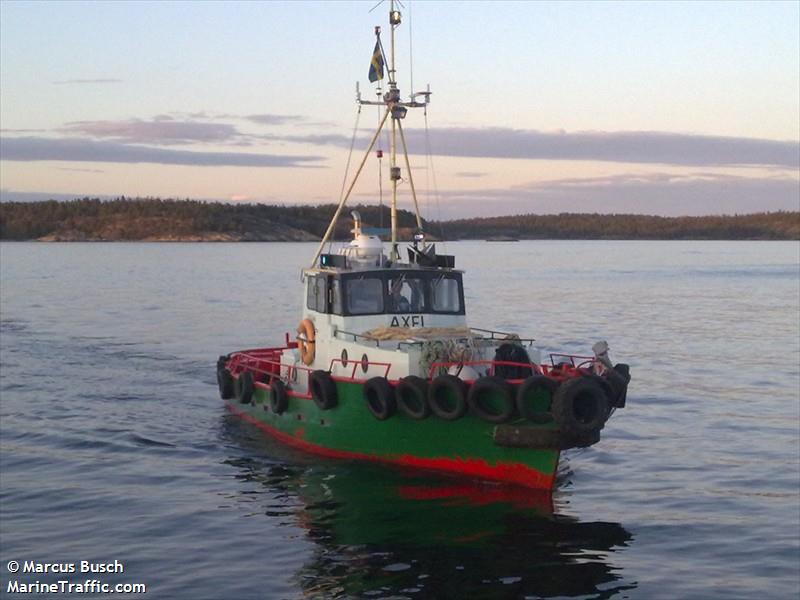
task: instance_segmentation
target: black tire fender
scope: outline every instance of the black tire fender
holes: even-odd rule
[[[601,385],[591,377],[577,377],[564,381],[560,386],[553,397],[552,414],[562,433],[579,436],[602,429],[609,415],[609,403],[607,394]]]
[[[515,410],[515,404],[512,386],[501,377],[494,376],[480,377],[473,383],[467,396],[467,402],[472,413],[481,419],[494,424],[505,423],[513,417]]]
[[[614,406],[621,408],[625,407],[626,403],[627,388],[631,378],[629,365],[622,363],[614,364],[614,369],[607,374],[610,383],[614,391],[612,398]]]
[[[327,371],[319,370],[314,370],[309,377],[309,390],[316,405],[322,410],[328,410],[334,408],[337,404],[337,392],[336,385],[331,376]]]
[[[250,403],[253,397],[254,388],[253,377],[252,373],[248,371],[240,373],[237,380],[237,398],[241,404],[246,404]]]
[[[428,381],[418,376],[408,376],[401,379],[395,388],[395,397],[397,405],[401,412],[413,419],[420,420],[427,418],[431,411],[427,401],[428,395]]]
[[[467,408],[466,398],[467,392],[467,385],[459,378],[453,375],[446,374],[435,377],[428,388],[428,401],[431,411],[439,417],[445,420],[457,420],[466,414]]]
[[[234,381],[230,373],[226,368],[226,365],[228,358],[227,356],[220,356],[217,363],[217,381],[221,399],[227,400],[233,398],[235,394],[234,385]]]
[[[551,409],[553,397],[559,386],[557,381],[543,375],[534,375],[525,379],[518,387],[515,400],[518,413],[523,417],[535,423],[543,424],[553,420]]]
[[[391,417],[396,411],[396,404],[394,390],[385,377],[373,377],[365,382],[363,389],[363,396],[369,410],[375,418],[382,421]]]
[[[274,377],[270,384],[269,398],[270,408],[272,412],[279,415],[286,411],[288,407],[288,396],[286,386],[283,381],[276,377]]]

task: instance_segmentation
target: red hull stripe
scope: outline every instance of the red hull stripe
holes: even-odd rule
[[[303,439],[303,430],[299,430],[297,435],[290,435],[266,424],[239,410],[230,404],[225,404],[228,410],[245,421],[259,428],[278,440],[290,446],[318,455],[332,458],[369,461],[456,474],[480,479],[506,482],[542,490],[552,490],[555,479],[554,475],[548,475],[522,464],[503,462],[491,464],[482,459],[472,458],[467,459],[453,458],[431,458],[402,454],[387,456],[374,455],[328,448],[311,443]]]
[[[547,513],[553,513],[552,495],[549,490],[534,490],[513,485],[489,485],[478,482],[467,482],[456,485],[438,486],[404,485],[398,487],[398,492],[401,497],[412,500],[440,500],[465,501],[474,506],[482,506],[502,502],[512,504],[520,508],[535,508]]]

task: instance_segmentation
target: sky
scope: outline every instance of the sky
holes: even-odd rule
[[[800,2],[492,2],[404,0],[396,36],[398,83],[403,99],[431,85],[428,109],[410,109],[403,123],[415,184],[424,216],[432,219],[534,213],[629,213],[674,216],[800,210]],[[36,200],[49,198],[147,196],[280,204],[336,203],[362,158],[379,118],[379,107],[364,106],[359,115],[355,95],[357,81],[364,98],[376,98],[367,76],[378,24],[389,53],[388,1],[348,2],[57,2],[0,0],[0,200]],[[382,161],[371,153],[349,203],[389,203],[388,135],[381,135]],[[411,208],[410,180],[401,158],[400,208]]]

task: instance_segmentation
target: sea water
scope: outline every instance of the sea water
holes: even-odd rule
[[[586,354],[595,340],[608,340],[613,360],[632,365],[627,407],[614,413],[596,446],[564,453],[558,488],[553,495],[309,456],[283,447],[227,414],[216,390],[216,357],[238,349],[281,344],[300,319],[300,270],[313,255],[314,244],[2,243],[0,254],[0,595],[16,598],[19,585],[87,585],[80,595],[101,598],[96,586],[145,584],[147,598],[193,599],[214,598],[793,598],[800,590],[800,243],[730,242],[531,241],[514,243],[462,242],[445,244],[465,273],[469,324],[534,337],[542,350]]]

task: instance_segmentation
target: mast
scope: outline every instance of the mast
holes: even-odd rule
[[[397,148],[396,140],[397,134],[398,117],[395,113],[394,107],[392,107],[390,168],[390,178],[392,182],[391,225],[391,236],[390,259],[393,263],[398,258],[397,245],[397,188],[400,177],[400,170],[397,166],[396,154]],[[400,22],[400,13],[394,10],[394,0],[390,0],[390,18],[391,52],[389,76],[389,85],[390,101],[399,102],[399,94],[395,74],[395,30]]]
[[[397,164],[397,134],[399,130],[409,183],[414,203],[418,230],[423,228],[404,135],[401,120],[405,118],[408,108],[426,107],[430,101],[431,89],[421,92],[411,93],[409,101],[402,101],[396,78],[395,45],[395,29],[401,24],[401,12],[395,9],[395,0],[390,0],[390,11],[389,16],[390,32],[389,89],[383,96],[383,100],[373,101],[361,99],[360,89],[357,84],[356,102],[360,105],[385,105],[386,110],[360,165],[345,195],[341,198],[334,216],[321,242],[312,262],[312,268],[318,259],[334,228],[336,220],[347,201],[366,161],[386,121],[387,117],[391,116],[390,157],[390,179],[392,183],[391,218],[391,241],[390,260],[394,262],[399,258],[397,234],[397,199],[398,183],[401,179],[401,169]],[[383,57],[383,48],[380,42],[380,27],[375,27],[377,42]],[[418,96],[423,100],[417,101]]]

